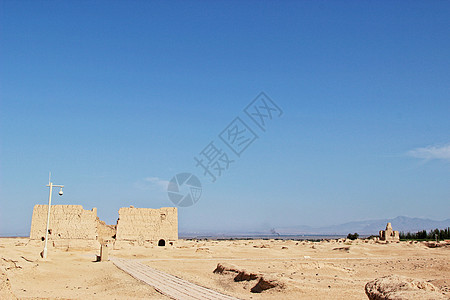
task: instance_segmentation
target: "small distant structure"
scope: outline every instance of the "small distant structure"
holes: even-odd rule
[[[99,257],[98,255],[97,257],[97,261],[101,262],[104,261],[109,261],[109,244],[106,242],[105,242],[101,244],[100,253]]]
[[[399,231],[394,231],[390,222],[388,222],[384,231],[382,230],[379,231],[380,240],[389,241],[398,241],[400,240]]]

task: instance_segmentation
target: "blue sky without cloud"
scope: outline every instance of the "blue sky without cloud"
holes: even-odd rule
[[[0,235],[28,234],[33,206],[48,202],[47,175],[52,171],[54,184],[65,184],[65,195],[54,199],[54,204],[81,204],[86,210],[97,206],[99,217],[112,225],[116,222],[119,208],[125,206],[158,208],[171,205],[164,185],[178,172],[193,172],[203,183],[203,195],[197,204],[179,210],[180,231],[208,230],[213,231],[260,230],[302,224],[317,226],[356,220],[394,217],[398,215],[444,219],[450,215],[450,2],[443,1],[133,1],[0,1],[0,140]],[[243,110],[263,90],[283,111],[283,115],[271,121],[265,133],[254,127],[259,138],[212,184],[195,165],[194,157],[212,141],[220,141],[218,135],[237,116],[245,117]]]

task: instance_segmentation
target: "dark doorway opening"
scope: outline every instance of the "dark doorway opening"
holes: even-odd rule
[[[160,239],[158,242],[158,246],[165,246],[165,240],[164,239]]]

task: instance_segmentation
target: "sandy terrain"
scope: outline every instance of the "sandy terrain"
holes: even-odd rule
[[[367,299],[363,288],[367,282],[382,276],[394,274],[427,281],[437,287],[450,300],[450,247],[429,248],[423,243],[414,243],[404,242],[387,244],[361,240],[351,241],[326,241],[318,242],[270,240],[212,241],[180,240],[175,247],[142,246],[125,244],[119,249],[110,250],[110,256],[132,259],[137,259],[151,267],[174,275],[189,281],[241,299]],[[123,299],[137,298],[168,299],[149,286],[136,280],[129,275],[118,269],[110,262],[93,262],[100,250],[78,249],[71,247],[49,248],[49,259],[44,262],[39,256],[43,243],[23,238],[0,238],[0,299],[16,297],[22,299],[53,298],[75,299],[96,298]],[[232,274],[213,274],[218,263],[233,265],[237,268],[277,282],[281,285],[258,294],[249,292],[258,280],[235,282]]]

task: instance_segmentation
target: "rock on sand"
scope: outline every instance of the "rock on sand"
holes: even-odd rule
[[[402,276],[394,275],[381,277],[367,283],[365,287],[365,292],[369,299],[374,300],[401,300],[414,299],[428,300],[448,299],[433,285],[425,281],[413,279]]]

